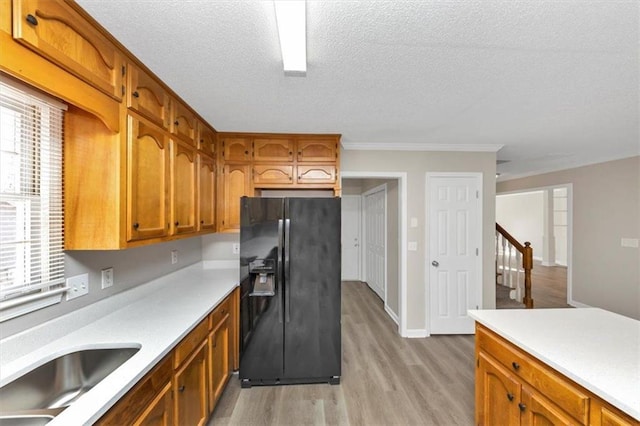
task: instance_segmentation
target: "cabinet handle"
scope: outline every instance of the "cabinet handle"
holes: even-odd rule
[[[518,406],[521,412],[524,412],[526,408],[526,405],[523,403],[519,403]]]
[[[180,391],[178,392],[184,392],[185,388],[185,386],[183,385],[181,386],[180,386],[178,390]]]
[[[139,222],[138,224],[137,222],[133,224],[133,227],[136,231],[139,227]]]
[[[507,397],[509,401],[513,401],[514,399],[514,395],[510,393],[507,393]]]
[[[512,362],[512,366],[516,371],[519,370],[520,366],[517,362],[513,361],[515,362]]]
[[[132,94],[133,97],[135,98],[139,98],[139,93],[136,91],[135,90]]]
[[[28,23],[33,25],[36,26],[38,25],[38,21],[36,17],[30,14],[29,14],[26,16],[26,20]]]

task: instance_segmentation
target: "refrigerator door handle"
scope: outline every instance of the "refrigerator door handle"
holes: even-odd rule
[[[290,249],[289,245],[290,241],[290,219],[285,219],[284,242],[284,277],[287,288],[284,289],[285,299],[285,313],[286,323],[290,322],[290,289],[291,285],[290,281]]]
[[[277,301],[279,309],[278,317],[279,323],[283,323],[283,308],[282,295],[284,291],[283,282],[283,272],[282,268],[284,236],[283,221],[282,219],[278,219],[278,240],[277,263],[276,269],[277,279],[277,286],[281,294]]]

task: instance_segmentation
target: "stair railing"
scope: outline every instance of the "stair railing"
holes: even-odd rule
[[[511,299],[522,300],[526,308],[533,308],[533,301],[531,291],[531,272],[533,265],[533,249],[528,241],[523,245],[519,242],[502,227],[496,222],[496,282],[498,282],[498,277],[501,277],[501,284],[507,286],[512,289],[511,294]]]

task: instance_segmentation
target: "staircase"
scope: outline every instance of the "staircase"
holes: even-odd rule
[[[533,308],[533,301],[531,293],[531,272],[533,265],[533,250],[530,245],[530,242],[525,242],[524,245],[519,242],[496,222],[496,283],[510,288],[510,298],[516,300],[521,300],[527,309]]]

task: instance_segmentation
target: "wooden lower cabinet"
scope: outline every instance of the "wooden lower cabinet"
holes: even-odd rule
[[[186,426],[206,424],[209,416],[213,411],[231,375],[233,369],[237,369],[238,359],[237,337],[239,292],[238,287],[224,300],[199,324],[156,366],[107,412],[96,424],[101,425],[171,425]]]
[[[176,372],[174,377],[175,401],[175,424],[180,425],[205,425],[208,415],[207,384],[207,355],[208,351],[207,342],[205,339],[191,356]]]
[[[589,425],[597,426],[612,425],[621,426],[640,425],[640,423],[545,364],[479,324],[476,324],[476,354],[475,421],[476,425]]]

